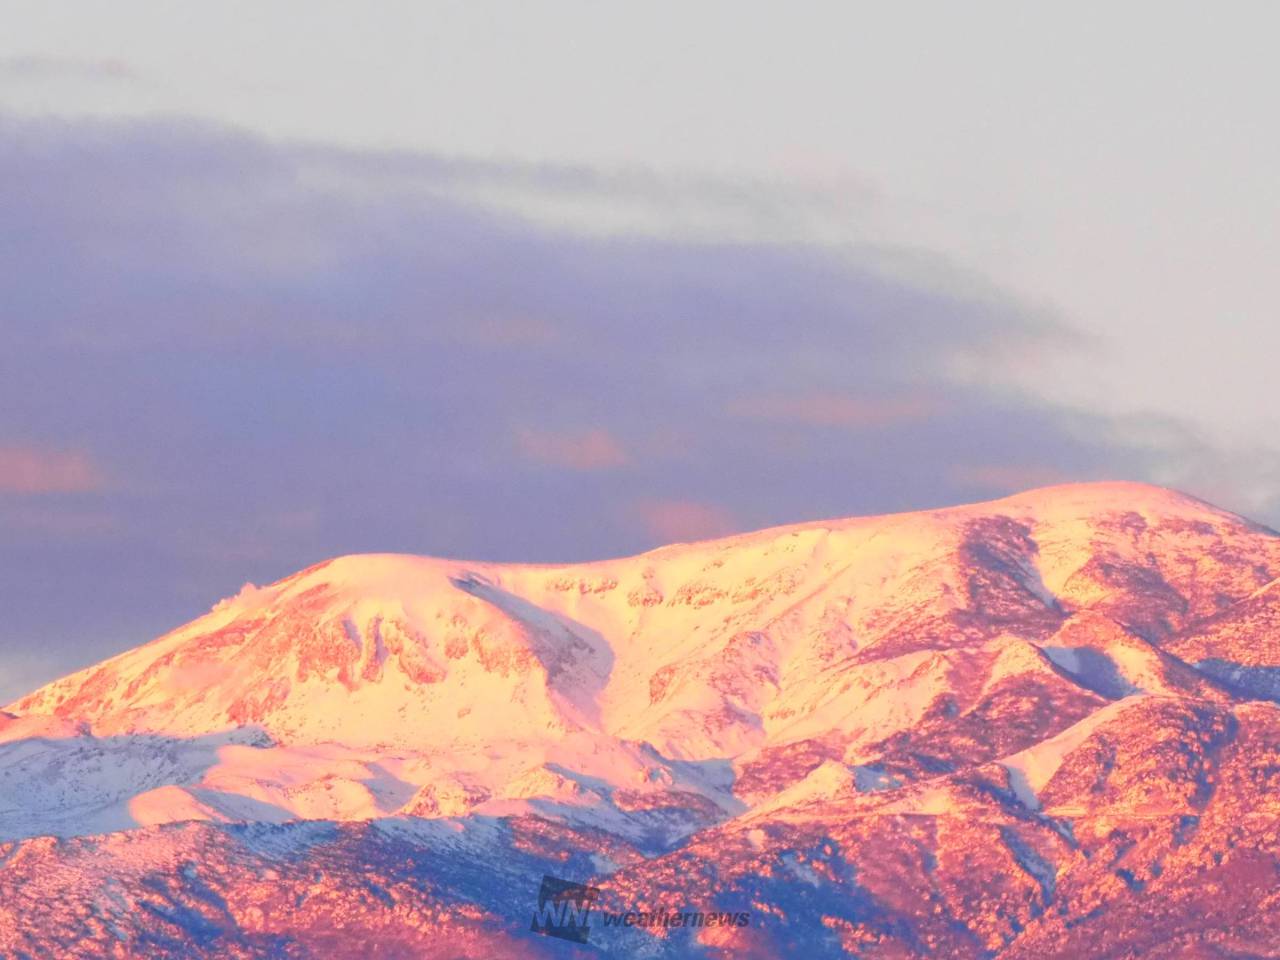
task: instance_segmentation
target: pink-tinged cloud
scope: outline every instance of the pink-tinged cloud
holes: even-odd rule
[[[102,485],[102,476],[87,454],[78,451],[60,452],[27,447],[0,447],[0,493],[35,494],[84,492],[99,489]]]
[[[538,463],[578,471],[593,471],[613,469],[626,465],[630,460],[621,443],[607,430],[599,428],[576,432],[560,432],[523,429],[516,434],[517,445],[525,457]]]
[[[818,426],[857,427],[876,427],[923,419],[933,411],[934,405],[924,396],[890,397],[864,397],[835,392],[813,392],[804,394],[743,397],[729,404],[727,410],[731,415],[747,419]]]
[[[988,464],[984,465],[959,465],[948,471],[948,476],[951,481],[996,492],[1021,491],[1080,479],[1050,467],[1031,465],[1010,465]]]
[[[647,533],[662,543],[685,542],[715,538],[737,532],[739,526],[732,515],[724,508],[714,504],[689,500],[652,500],[641,502],[634,507]]]

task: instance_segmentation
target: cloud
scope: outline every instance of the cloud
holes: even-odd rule
[[[268,142],[233,129],[178,120],[125,123],[0,120],[0,209],[6,210],[0,281],[6,293],[5,351],[0,351],[0,436],[40,436],[47,446],[13,455],[0,473],[9,489],[85,498],[116,526],[75,543],[12,525],[0,541],[0,600],[11,636],[42,637],[58,666],[81,664],[185,620],[249,579],[266,583],[327,556],[358,551],[402,551],[487,559],[558,561],[624,554],[675,540],[813,518],[936,506],[972,498],[975,487],[1025,463],[1064,477],[1153,478],[1189,448],[1173,433],[1137,442],[1105,419],[1081,414],[1015,387],[1006,363],[1072,348],[1072,334],[953,266],[917,252],[582,231],[524,217],[487,198],[490,190],[657,206],[708,192],[712,206],[732,207],[739,190],[635,176]],[[84,450],[86,436],[129,471],[128,489],[108,486]],[[957,474],[955,465],[983,465],[984,474]]]
[[[538,463],[578,471],[607,470],[625,466],[629,459],[621,443],[605,429],[595,428],[577,432],[559,433],[523,428],[517,432],[516,438],[519,449],[528,458]]]
[[[646,532],[661,543],[684,542],[714,538],[732,533],[741,528],[727,509],[714,504],[685,500],[640,501],[632,508],[643,524]]]
[[[871,185],[846,173],[776,178],[658,172],[639,166],[604,168],[582,165],[440,155],[401,150],[359,151],[314,146],[294,148],[294,153],[328,184],[363,189],[372,176],[386,188],[433,192],[560,227],[568,225],[600,235],[641,233],[742,241],[788,237],[829,231],[838,222],[842,239],[857,233],[856,225],[868,220],[878,197]]]
[[[99,489],[102,484],[102,478],[99,471],[86,453],[79,451],[59,452],[19,446],[0,446],[0,493],[25,494],[77,493]]]

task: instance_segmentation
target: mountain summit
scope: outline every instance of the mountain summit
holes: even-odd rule
[[[600,930],[596,946],[620,956],[1008,956],[1242,956],[1280,929],[1268,891],[1280,865],[1280,643],[1280,535],[1180,493],[1133,483],[1062,485],[977,505],[896,515],[799,524],[582,565],[513,565],[390,555],[345,556],[237,595],[168,635],[32,692],[0,715],[0,956],[68,952],[71,932],[90,955],[337,956],[324,934],[334,915],[394,956],[541,956],[546,939],[528,934],[528,906],[543,872],[591,883],[613,904],[714,904],[752,914],[746,926]],[[301,898],[292,912],[255,907],[269,873],[273,896]],[[84,886],[84,876],[110,878],[108,899]]]

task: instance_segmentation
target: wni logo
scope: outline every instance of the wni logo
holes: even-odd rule
[[[589,916],[593,903],[600,897],[598,888],[573,883],[544,874],[539,892],[537,908],[532,920],[530,931],[579,943],[587,943],[589,932]]]

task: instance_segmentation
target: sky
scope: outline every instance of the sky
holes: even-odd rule
[[[776,3],[240,3],[0,3],[0,677],[0,701],[190,620],[246,582],[266,583],[328,556],[374,550],[533,562],[590,559],[789,521],[947,505],[1062,481],[1121,478],[1169,484],[1280,526],[1280,443],[1270,389],[1280,344],[1280,129],[1275,110],[1274,4]]]

